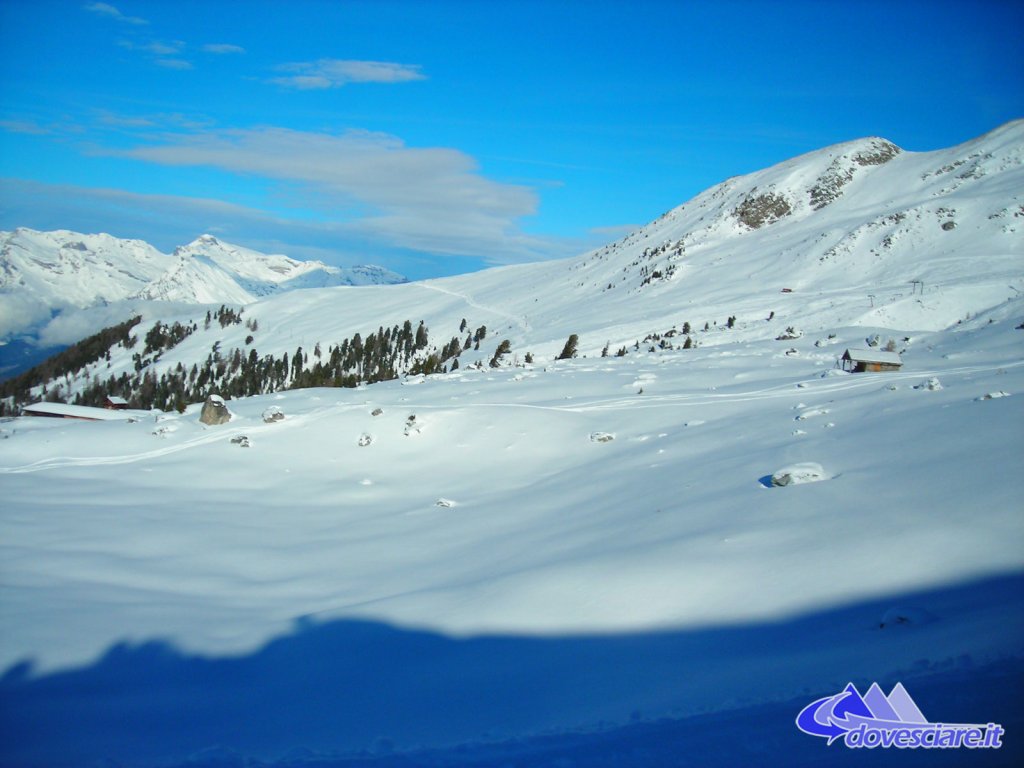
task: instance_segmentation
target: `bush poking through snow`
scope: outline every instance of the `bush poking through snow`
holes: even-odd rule
[[[373,441],[373,436],[367,433],[362,433],[357,441],[358,447],[365,447],[370,445]]]
[[[614,434],[605,432],[592,432],[589,438],[591,442],[600,443],[612,442],[615,438]]]
[[[879,624],[879,629],[916,626],[929,623],[935,620],[935,616],[923,609],[901,606],[894,606],[884,613]]]
[[[914,386],[914,389],[919,390],[937,391],[943,389],[943,386],[937,378],[933,377],[920,384]]]
[[[771,486],[778,487],[817,482],[829,479],[820,463],[806,462],[788,466],[774,472],[771,476]]]
[[[779,334],[776,338],[776,340],[791,340],[800,338],[802,336],[802,332],[796,329],[792,326],[788,326],[783,333]]]

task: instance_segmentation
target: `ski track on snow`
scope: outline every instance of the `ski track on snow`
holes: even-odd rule
[[[523,332],[529,332],[531,329],[528,323],[524,319],[520,317],[477,302],[465,294],[454,291],[435,285],[424,282],[416,284],[423,288],[448,295],[462,300],[469,306],[484,312],[490,313],[514,322]]]

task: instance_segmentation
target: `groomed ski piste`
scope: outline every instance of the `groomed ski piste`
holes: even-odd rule
[[[289,350],[421,316],[443,342],[463,319],[488,326],[487,344],[464,352],[459,370],[345,389],[303,389],[226,401],[233,418],[219,427],[199,423],[200,406],[106,422],[20,418],[0,423],[0,607],[0,756],[4,765],[538,766],[559,765],[963,765],[1012,765],[1020,759],[1024,602],[1021,450],[1024,419],[1024,252],[1014,222],[1021,144],[1019,123],[947,153],[902,154],[870,172],[918,178],[960,157],[989,157],[991,185],[962,195],[952,220],[925,209],[913,246],[883,255],[884,226],[852,240],[838,236],[852,209],[831,201],[834,212],[691,242],[667,279],[642,284],[631,265],[656,245],[665,259],[699,215],[721,230],[753,185],[787,194],[782,173],[815,179],[841,152],[835,148],[716,188],[613,247],[573,259],[398,286],[298,291],[248,305],[260,350]],[[799,732],[793,721],[805,705],[852,683],[903,684],[931,722],[1000,723],[1007,733],[1000,750],[851,750]],[[844,351],[891,341],[902,357],[900,371],[849,374],[837,364]],[[229,350],[242,328],[197,332],[164,355],[161,365],[190,364],[218,340]],[[691,324],[692,348],[644,339],[682,326]],[[581,337],[576,359],[555,360],[569,332]],[[736,197],[714,214],[699,207],[717,192]],[[486,365],[502,338],[513,346],[500,367]],[[132,363],[126,350],[110,362],[112,372]],[[872,200],[897,199],[895,181]],[[264,421],[273,406],[285,417]]]

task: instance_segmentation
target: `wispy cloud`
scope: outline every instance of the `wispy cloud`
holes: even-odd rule
[[[452,148],[409,148],[395,135],[355,131],[338,134],[304,132],[268,127],[255,129],[214,131],[198,135],[165,137],[163,143],[126,150],[107,150],[108,154],[172,166],[207,166],[250,177],[260,177],[277,182],[278,200],[287,195],[290,207],[279,215],[317,220],[332,228],[337,236],[359,237],[383,247],[409,249],[421,252],[475,257],[498,263],[541,259],[566,253],[546,239],[524,233],[520,220],[535,213],[539,201],[536,192],[530,187],[499,182],[482,176],[473,157]]]
[[[176,41],[169,43],[157,41],[153,41],[138,47],[157,56],[172,56],[178,54],[184,47],[184,43],[180,41]]]
[[[184,70],[193,69],[193,64],[179,56],[186,47],[185,41],[167,41],[151,40],[143,42],[136,42],[132,40],[124,39],[117,41],[119,46],[128,50],[141,52],[151,57],[152,63],[165,68]]]
[[[245,53],[245,49],[242,47],[237,45],[225,43],[219,43],[215,44],[207,44],[201,47],[204,52],[220,55],[231,54],[240,54]]]
[[[151,128],[156,126],[154,120],[148,117],[142,116],[119,115],[105,110],[100,110],[98,119],[99,123],[105,126],[116,128],[134,129],[139,128]]]
[[[304,90],[337,88],[352,83],[399,83],[426,79],[419,65],[411,65],[389,62],[325,59],[310,62],[302,62],[286,64],[279,67],[278,71],[289,74],[280,77],[272,78],[269,82],[286,87]]]
[[[149,24],[148,20],[138,17],[125,15],[119,9],[112,5],[101,2],[93,2],[83,6],[85,10],[117,21],[123,23],[137,26]]]
[[[154,63],[159,66],[170,69],[183,70],[188,70],[193,69],[193,64],[187,60],[164,58],[154,59]]]
[[[43,127],[32,121],[26,120],[0,120],[0,130],[12,133],[16,133],[36,135],[43,135],[53,133],[50,129]]]

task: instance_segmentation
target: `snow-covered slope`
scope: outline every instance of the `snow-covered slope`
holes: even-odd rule
[[[486,338],[462,352],[458,371],[346,389],[306,389],[228,400],[233,420],[215,428],[198,423],[200,405],[131,422],[75,423],[20,418],[0,425],[0,557],[2,561],[0,660],[0,755],[13,764],[242,764],[248,756],[284,764],[406,764],[405,750],[439,747],[427,765],[573,764],[576,754],[539,752],[538,734],[561,734],[589,746],[589,765],[677,765],[676,755],[654,760],[660,744],[619,747],[605,738],[608,726],[666,728],[664,718],[697,718],[693,730],[712,729],[706,754],[687,735],[678,753],[695,764],[830,764],[847,754],[795,730],[797,708],[856,683],[905,684],[932,722],[1020,722],[1012,687],[991,684],[1007,667],[1019,680],[1024,652],[1021,430],[1024,414],[1023,122],[947,151],[913,154],[875,138],[829,148],[713,188],[621,241],[577,258],[410,284],[294,291],[247,304],[241,324],[209,324],[186,308],[141,322],[193,322],[197,330],[147,364],[157,375],[240,351],[291,355],[410,320],[424,319],[435,347],[486,324]],[[845,374],[835,360],[877,336],[895,341],[904,365],[896,374]],[[89,379],[135,374],[138,345],[90,367]],[[773,487],[773,474],[811,465],[817,481]],[[946,688],[971,710],[945,710],[919,692]],[[579,334],[579,359],[554,360],[572,333]],[[904,750],[873,751],[872,762],[906,760]],[[513,349],[496,368],[487,364],[502,339]],[[1007,736],[1006,764],[1022,752]],[[264,420],[273,405],[284,419]]]
[[[529,351],[542,361],[557,356],[570,333],[580,336],[580,355],[634,348],[648,335],[675,336],[672,345],[681,346],[687,322],[694,343],[708,345],[786,336],[788,332],[823,335],[842,326],[918,331],[947,329],[968,317],[1014,302],[1024,288],[1024,122],[1015,122],[956,148],[928,153],[902,152],[882,139],[867,139],[824,149],[748,176],[727,180],[617,242],[574,259],[500,268],[463,276],[392,286],[369,286],[356,291],[339,288],[280,294],[248,305],[245,316],[260,321],[253,345],[261,355],[293,353],[298,345],[308,350],[408,321],[424,320],[437,347],[458,335],[464,318],[472,330],[483,324],[489,331],[479,350],[465,352],[460,362],[487,361],[500,341],[507,339],[520,359]],[[216,342],[225,353],[236,347],[248,355],[245,326],[199,332],[163,355],[157,373],[202,362]],[[187,261],[194,270],[205,269],[227,249],[201,239],[203,256]],[[109,373],[134,370],[130,354],[123,350]],[[159,320],[196,320],[178,313]],[[140,333],[158,318],[146,315]]]

